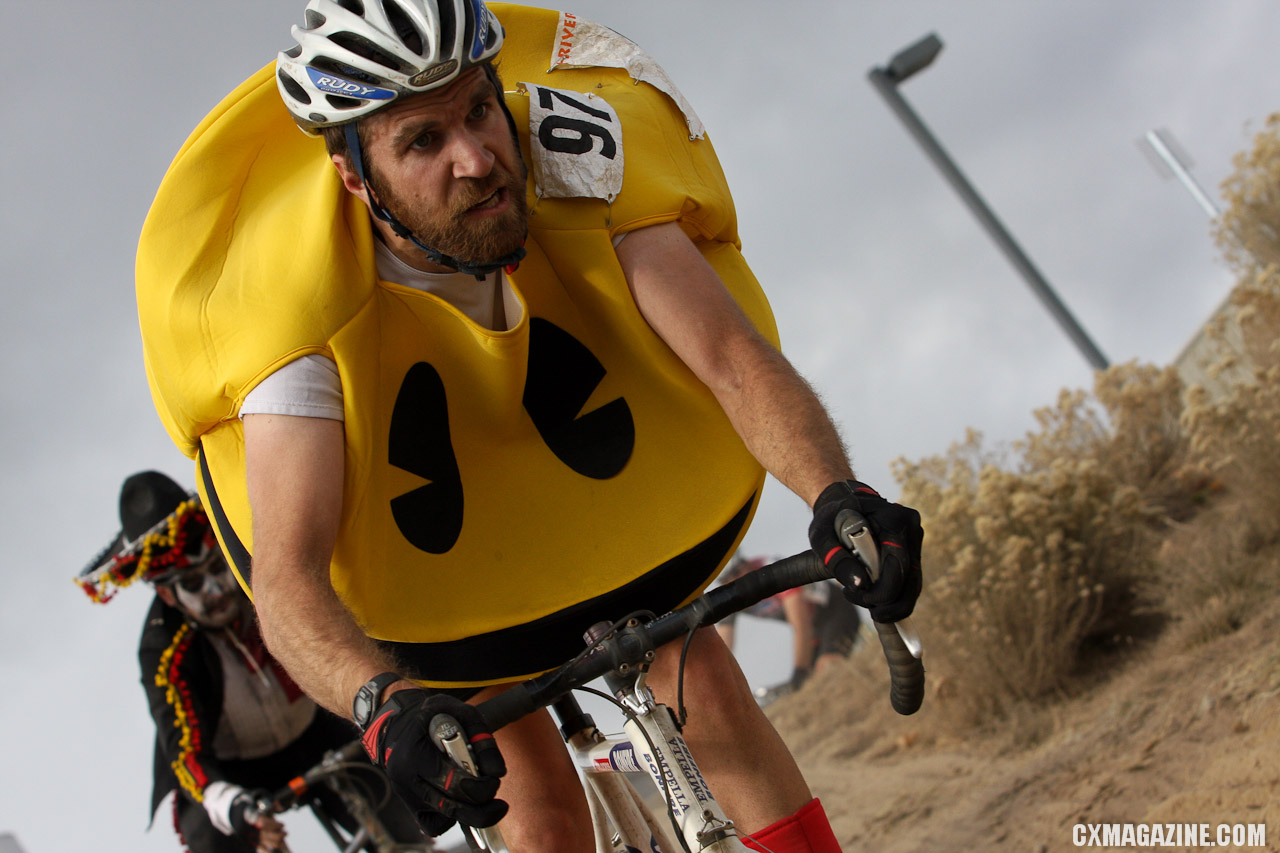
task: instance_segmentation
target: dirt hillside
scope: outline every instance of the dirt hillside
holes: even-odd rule
[[[910,717],[899,717],[888,707],[886,675],[877,649],[863,648],[845,665],[819,674],[798,693],[774,703],[768,711],[799,759],[816,794],[822,798],[844,850],[895,853],[970,851],[1015,851],[1029,853],[1072,850],[1075,824],[1266,824],[1266,850],[1280,851],[1280,599],[1272,599],[1235,632],[1193,647],[1169,634],[1117,655],[1098,670],[1092,687],[1076,696],[1046,703],[979,733],[958,731],[947,720],[947,684],[933,677],[923,710]],[[1204,848],[1161,846],[1179,851]]]

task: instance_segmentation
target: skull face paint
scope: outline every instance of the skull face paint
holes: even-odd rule
[[[178,602],[197,623],[208,628],[221,628],[230,625],[242,612],[241,600],[243,596],[222,555],[218,555],[207,565],[199,569],[193,569],[183,573],[173,585],[174,594]]]

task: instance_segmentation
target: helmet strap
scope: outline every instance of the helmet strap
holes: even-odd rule
[[[525,257],[526,252],[523,246],[504,256],[488,263],[473,263],[456,259],[428,246],[409,229],[373,198],[366,170],[356,122],[352,121],[344,125],[344,136],[352,164],[365,189],[367,202],[373,214],[379,219],[387,223],[396,235],[409,241],[426,255],[432,263],[451,267],[465,274],[472,275],[481,280],[497,270],[516,265]]]

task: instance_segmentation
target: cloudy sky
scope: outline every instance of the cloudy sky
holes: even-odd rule
[[[1231,278],[1216,257],[1205,214],[1177,183],[1162,181],[1134,144],[1149,128],[1168,127],[1195,160],[1194,173],[1211,194],[1267,115],[1280,107],[1274,80],[1280,16],[1271,0],[958,0],[799,0],[777,5],[751,0],[583,0],[569,10],[611,26],[646,47],[664,65],[703,118],[736,194],[745,254],[772,297],[787,352],[824,395],[847,434],[861,478],[893,495],[890,460],[940,454],[972,426],[996,443],[1020,438],[1061,387],[1087,387],[1090,369],[865,80],[867,70],[932,31],[946,44],[938,60],[901,89],[1111,361],[1169,362],[1227,291]],[[9,551],[0,608],[0,729],[10,734],[0,772],[0,832],[14,832],[29,852],[174,850],[167,826],[145,835],[152,731],[137,678],[135,644],[148,595],[131,589],[106,608],[91,606],[69,580],[116,530],[115,500],[123,476],[155,467],[190,485],[191,465],[170,446],[151,408],[141,363],[132,287],[133,248],[149,202],[172,156],[205,111],[284,46],[303,5],[295,0],[100,3],[12,4],[0,67],[6,84],[0,251],[5,293],[0,335],[4,437],[0,514]],[[797,500],[772,487],[746,545],[751,551],[790,552],[805,547],[806,510]],[[758,680],[782,672],[776,655],[748,665]]]

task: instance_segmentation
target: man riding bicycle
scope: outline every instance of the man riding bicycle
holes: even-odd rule
[[[78,582],[95,601],[108,601],[119,588],[140,579],[155,587],[155,597],[145,621],[139,648],[142,682],[157,730],[151,813],[173,792],[173,823],[182,844],[193,853],[243,853],[284,849],[285,827],[272,816],[254,813],[255,791],[278,789],[322,759],[326,752],[348,744],[356,735],[348,723],[320,709],[300,691],[281,666],[265,651],[251,607],[221,554],[200,504],[170,478],[153,470],[129,476],[122,485],[119,507],[122,530]],[[426,843],[403,809],[390,808],[380,817],[405,842]],[[354,825],[341,801],[321,791],[322,803],[340,823]]]
[[[910,613],[920,589],[918,516],[855,481],[838,434],[813,392],[779,352],[769,306],[739,251],[732,200],[699,118],[659,67],[629,40],[571,14],[467,0],[310,0],[292,46],[228,97],[186,142],[157,195],[139,246],[138,299],[149,380],[169,435],[197,462],[200,488],[232,564],[252,591],[268,645],[310,695],[364,727],[367,746],[433,834],[458,821],[502,825],[513,850],[590,850],[590,819],[559,737],[547,714],[532,715],[490,736],[467,704],[574,656],[586,626],[640,609],[664,611],[693,597],[714,578],[745,532],[768,470],[815,508],[810,541],[875,618],[891,622]],[[686,736],[727,814],[776,850],[837,850],[820,806],[713,630],[694,639],[685,672]],[[424,733],[427,719],[444,711],[458,718],[478,749],[479,777],[453,771]],[[864,514],[886,553],[876,585],[835,537],[834,516],[845,507]],[[677,663],[663,648],[649,682],[674,697]]]

